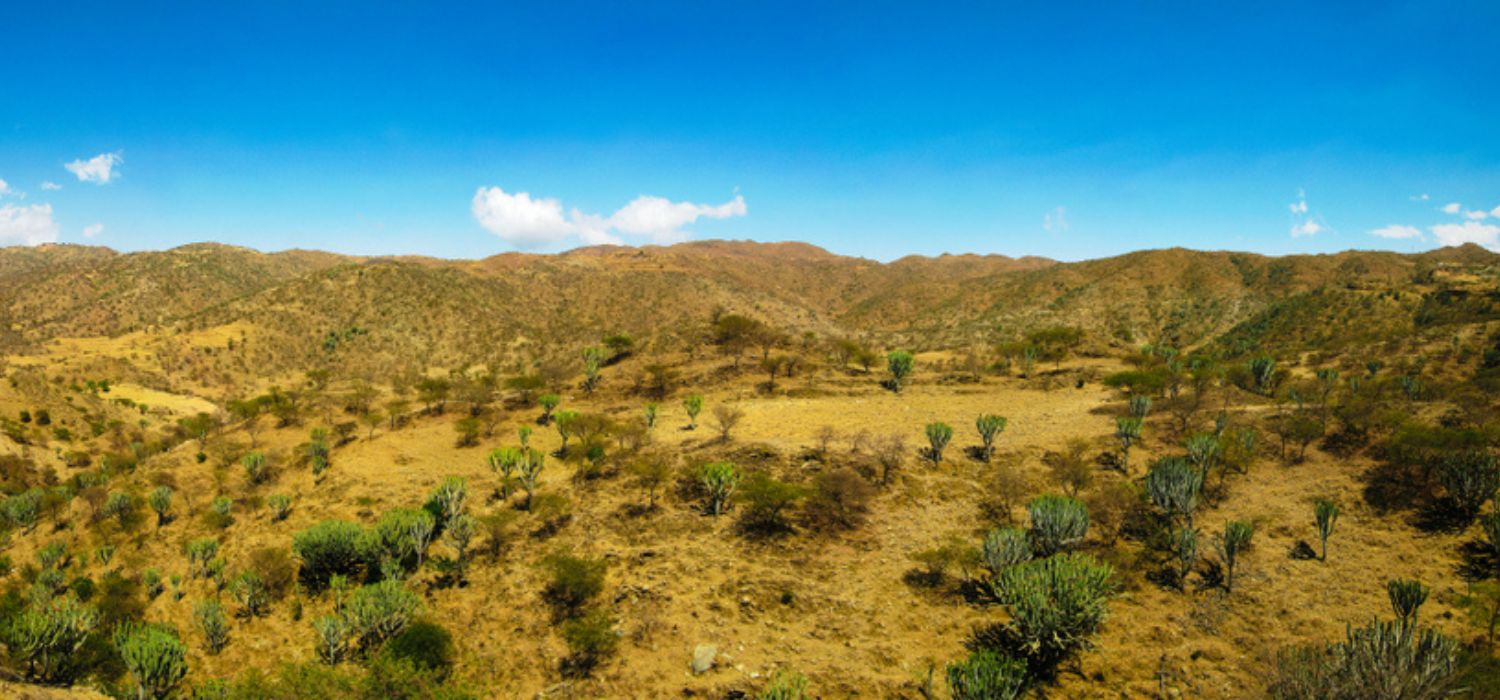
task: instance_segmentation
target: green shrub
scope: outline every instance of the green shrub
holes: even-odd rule
[[[40,489],[31,489],[8,497],[3,501],[3,510],[6,520],[11,524],[28,532],[35,528],[40,516],[43,493]]]
[[[692,394],[685,398],[683,402],[684,409],[690,420],[688,429],[692,430],[696,428],[696,418],[703,408],[704,400],[702,396],[697,394]]]
[[[941,463],[944,450],[953,437],[953,429],[948,424],[941,422],[934,422],[925,425],[925,433],[929,443],[928,457],[935,467]]]
[[[1016,700],[1023,697],[1029,686],[1028,668],[1025,662],[988,650],[977,650],[966,659],[948,664],[946,671],[948,686],[953,700]]]
[[[189,560],[189,574],[191,578],[198,578],[206,576],[208,572],[208,564],[217,556],[219,549],[219,542],[212,537],[196,539],[188,542],[186,546],[186,553]]]
[[[565,675],[581,677],[588,676],[598,664],[613,653],[617,647],[619,638],[611,618],[605,610],[595,609],[581,616],[565,621],[562,626],[562,633],[571,653],[563,665]]]
[[[207,522],[210,526],[222,529],[232,525],[234,521],[232,514],[233,500],[222,495],[213,499],[210,504],[210,511],[206,515]]]
[[[1113,591],[1112,568],[1087,555],[1069,552],[1018,564],[1004,571],[991,582],[993,594],[1007,609],[1012,619],[1003,626],[1004,640],[1011,649],[1025,655],[1034,670],[1048,670],[1077,650],[1088,647],[1094,634],[1107,616],[1107,602]]]
[[[1217,463],[1222,452],[1222,448],[1219,438],[1211,433],[1196,433],[1188,436],[1185,442],[1188,458],[1192,465],[1198,469],[1201,483],[1206,483],[1210,472]]]
[[[1129,416],[1138,420],[1144,420],[1147,416],[1152,405],[1152,400],[1147,394],[1131,394],[1128,400],[1128,406]]]
[[[1339,514],[1339,509],[1337,505],[1327,499],[1319,499],[1314,506],[1315,523],[1317,528],[1321,544],[1320,560],[1326,561],[1327,551],[1327,541],[1334,530],[1335,524]]]
[[[1129,474],[1129,451],[1133,444],[1142,437],[1143,419],[1135,417],[1117,417],[1115,435],[1121,446],[1120,468],[1122,472]]]
[[[1399,698],[1403,700],[1435,700],[1451,696],[1458,664],[1458,644],[1452,639],[1428,629],[1417,630],[1401,622],[1373,621],[1363,628],[1348,628],[1344,642],[1296,647],[1279,654],[1269,694],[1277,700],[1365,700],[1373,698]]]
[[[366,651],[374,649],[387,640],[403,631],[420,606],[419,598],[400,581],[388,579],[377,583],[362,586],[354,591],[344,604],[343,611],[349,624],[353,639],[358,640],[359,647]]]
[[[910,376],[914,368],[914,358],[911,352],[903,350],[896,350],[889,353],[887,357],[887,369],[891,376],[890,384],[893,390],[898,393],[904,387],[906,379]]]
[[[552,604],[559,617],[573,617],[602,591],[608,563],[602,558],[584,558],[565,552],[557,552],[543,559],[543,567],[547,572],[549,579],[542,596]]]
[[[772,676],[765,689],[757,696],[757,700],[808,700],[809,696],[808,692],[809,682],[806,676],[798,672],[779,668]]]
[[[1419,581],[1398,579],[1389,581],[1387,586],[1388,598],[1393,611],[1400,622],[1414,628],[1418,610],[1427,599],[1430,590]]]
[[[706,500],[705,508],[712,516],[720,515],[727,507],[741,480],[741,474],[734,464],[727,462],[706,463],[700,467],[698,477],[704,488]]]
[[[1012,567],[1030,560],[1033,555],[1031,539],[1027,532],[1017,527],[1006,527],[990,530],[986,535],[981,546],[981,564],[992,578]]]
[[[173,490],[169,487],[164,485],[156,488],[148,495],[148,502],[153,511],[157,514],[157,521],[158,527],[170,521]]]
[[[739,490],[738,500],[744,506],[742,523],[748,529],[765,532],[783,531],[789,527],[785,517],[786,510],[806,495],[806,489],[800,486],[779,481],[763,471],[755,471],[743,480]]]
[[[451,634],[438,624],[423,620],[418,620],[410,623],[399,633],[389,639],[382,648],[382,655],[407,662],[422,670],[438,672],[446,676],[454,664],[455,649]]]
[[[113,638],[116,649],[122,661],[135,680],[138,698],[166,698],[187,673],[186,648],[173,630],[162,626],[125,623],[116,628]]]
[[[539,476],[543,469],[545,461],[545,454],[535,448],[527,448],[523,451],[524,459],[518,464],[519,480],[526,494],[525,508],[530,511],[535,490]]]
[[[396,508],[384,513],[373,528],[373,537],[379,552],[383,573],[393,565],[403,571],[411,571],[420,567],[435,530],[437,520],[427,510]]]
[[[464,511],[467,494],[467,483],[462,477],[450,476],[445,478],[435,489],[429,500],[439,520],[440,527]]]
[[[0,630],[0,639],[6,647],[11,659],[17,662],[24,678],[45,683],[63,683],[73,678],[81,656],[78,652],[98,623],[98,615],[96,611],[81,604],[75,597],[68,595],[45,601],[35,601],[13,615]]]
[[[359,524],[329,519],[294,535],[292,549],[301,562],[300,575],[303,584],[315,591],[325,588],[332,575],[354,576],[364,571],[375,555],[374,541]]]
[[[101,512],[102,516],[106,518],[114,518],[122,527],[127,525],[134,512],[134,500],[129,494],[122,492],[111,492],[108,497]]]
[[[1448,456],[1442,460],[1438,474],[1442,484],[1459,513],[1469,522],[1478,516],[1484,503],[1494,497],[1500,486],[1500,469],[1493,455],[1478,451],[1466,451]]]
[[[285,520],[290,513],[292,501],[289,496],[282,494],[274,494],[267,498],[267,505],[271,513],[272,522],[279,522]]]
[[[145,570],[142,575],[142,581],[148,597],[153,599],[160,595],[164,588],[162,577],[158,570],[151,568]]]
[[[241,459],[241,463],[245,471],[247,480],[251,485],[258,485],[264,482],[268,477],[268,470],[265,456],[259,452],[251,452],[244,455]]]
[[[1225,566],[1225,576],[1224,585],[1226,593],[1232,592],[1234,576],[1239,556],[1244,550],[1248,548],[1254,532],[1254,525],[1247,521],[1230,521],[1225,525],[1225,530],[1218,543],[1219,552]]]
[[[206,600],[198,603],[194,608],[194,620],[203,637],[206,650],[210,654],[217,654],[228,643],[229,631],[228,623],[221,604],[213,600]]]
[[[981,452],[985,461],[989,461],[993,457],[994,449],[994,442],[998,434],[1004,431],[1008,422],[1006,418],[998,415],[985,414],[976,418],[976,426],[982,441]]]
[[[1191,527],[1181,527],[1174,532],[1172,538],[1173,553],[1176,559],[1178,584],[1181,590],[1186,593],[1188,576],[1196,565],[1198,558],[1198,530]]]
[[[1183,520],[1188,527],[1192,526],[1194,513],[1199,503],[1202,485],[1202,474],[1196,470],[1183,457],[1171,456],[1156,461],[1148,471],[1145,481],[1147,494],[1152,502],[1170,518]]]
[[[320,659],[329,664],[336,664],[345,659],[350,651],[353,633],[349,622],[343,615],[332,615],[318,618],[312,622],[316,637],[315,649]]]
[[[237,576],[229,585],[230,593],[240,605],[243,613],[248,616],[258,616],[264,613],[269,603],[269,593],[265,582],[256,572],[246,571]]]
[[[1071,547],[1086,536],[1089,524],[1088,508],[1079,500],[1060,495],[1046,494],[1031,501],[1027,506],[1030,519],[1030,535],[1033,549],[1038,557],[1045,557]]]

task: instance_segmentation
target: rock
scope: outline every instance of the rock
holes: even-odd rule
[[[713,668],[717,651],[716,645],[703,644],[695,647],[693,651],[693,656],[691,664],[692,671],[696,674],[701,674],[706,672]]]

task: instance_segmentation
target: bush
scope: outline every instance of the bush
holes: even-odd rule
[[[1029,686],[1028,670],[1025,662],[988,650],[974,651],[966,660],[949,663],[945,670],[952,700],[1015,700],[1022,697]]]
[[[229,585],[230,593],[240,605],[242,613],[247,616],[258,616],[264,613],[269,603],[269,593],[263,579],[254,572],[246,571],[237,576]]]
[[[372,533],[383,574],[388,576],[394,571],[409,572],[420,566],[436,527],[436,520],[429,511],[417,509],[395,508],[384,513],[375,525]]]
[[[811,529],[825,532],[853,529],[862,524],[870,501],[874,495],[874,489],[855,470],[845,467],[821,473],[815,478],[813,491],[804,504],[804,520]]]
[[[1415,580],[1402,580],[1398,579],[1389,581],[1387,587],[1388,597],[1393,611],[1400,622],[1414,628],[1418,609],[1427,600],[1430,590],[1419,581]]]
[[[562,624],[562,633],[571,653],[563,664],[564,675],[586,677],[603,660],[615,652],[619,638],[612,620],[606,611],[594,610],[585,615],[568,620]]]
[[[1203,483],[1201,472],[1197,471],[1183,457],[1171,456],[1156,461],[1148,471],[1145,481],[1146,492],[1152,502],[1170,518],[1182,518],[1188,527],[1192,526],[1194,513],[1198,505]]]
[[[692,430],[696,428],[696,419],[700,412],[703,406],[704,400],[702,396],[697,394],[692,394],[685,398],[683,402],[684,409],[688,416],[690,421],[687,429]]]
[[[1140,417],[1117,417],[1115,435],[1121,446],[1121,454],[1120,463],[1121,471],[1127,474],[1129,473],[1129,450],[1136,441],[1140,439],[1142,433],[1143,421]]]
[[[776,673],[772,676],[766,688],[757,696],[757,700],[807,700],[809,696],[808,692],[809,680],[800,672],[778,669]]]
[[[1073,546],[1086,536],[1089,524],[1088,508],[1080,501],[1064,496],[1047,494],[1031,501],[1027,506],[1031,525],[1030,534],[1033,548],[1038,556],[1048,556]]]
[[[1500,488],[1500,468],[1492,454],[1476,451],[1467,451],[1448,456],[1442,461],[1439,471],[1439,478],[1455,507],[1466,523],[1478,516],[1484,503],[1496,495],[1496,491]]]
[[[318,618],[312,622],[316,637],[315,649],[320,659],[329,664],[337,664],[348,656],[353,639],[353,631],[348,620],[343,615],[332,615]]]
[[[717,516],[726,510],[732,496],[740,483],[741,474],[734,464],[726,462],[716,462],[703,465],[699,470],[699,480],[705,488],[706,501],[705,508],[711,515]]]
[[[739,490],[739,500],[744,506],[742,522],[745,529],[762,532],[780,532],[789,528],[785,518],[785,511],[807,494],[803,487],[780,481],[761,471],[755,471],[745,478]]]
[[[1004,431],[1007,424],[1007,419],[1001,416],[986,414],[978,417],[976,421],[976,426],[982,441],[981,453],[985,461],[989,461],[992,457],[994,452],[994,442],[998,434]]]
[[[887,368],[891,376],[891,388],[898,393],[904,387],[906,380],[914,370],[914,358],[911,352],[903,350],[896,350],[889,353],[887,357]]]
[[[24,678],[45,683],[63,683],[73,678],[82,647],[97,624],[98,616],[94,610],[83,605],[73,596],[62,596],[45,602],[35,601],[13,616],[0,630],[0,636],[12,660],[18,662]]]
[[[1002,641],[1013,651],[1025,655],[1033,671],[1048,673],[1061,661],[1077,650],[1088,647],[1094,634],[1107,615],[1107,600],[1113,592],[1112,568],[1085,554],[1063,553],[1044,559],[1034,560],[1011,567],[993,580],[991,586],[996,597],[1009,611],[1011,618],[1002,628]]]
[[[221,529],[226,528],[235,522],[232,516],[233,500],[227,497],[221,496],[213,499],[210,504],[210,511],[205,514],[205,521],[212,527]]]
[[[1373,621],[1363,628],[1348,628],[1344,642],[1298,647],[1279,653],[1273,680],[1269,689],[1270,695],[1278,700],[1364,700],[1372,698],[1400,698],[1404,700],[1435,700],[1451,696],[1457,668],[1458,645],[1454,640],[1431,630],[1418,630],[1401,622]]]
[[[186,554],[189,560],[189,575],[192,579],[207,576],[209,563],[217,556],[219,549],[219,542],[212,537],[196,539],[188,542],[186,546]]]
[[[398,634],[390,638],[382,649],[382,654],[389,658],[409,662],[417,668],[427,671],[434,671],[446,676],[453,666],[455,651],[451,634],[438,624],[423,620],[419,620],[410,623]]]
[[[720,431],[720,439],[727,442],[733,429],[744,417],[744,410],[728,404],[719,404],[714,407],[713,414]]]
[[[162,626],[125,623],[116,628],[114,635],[114,643],[122,661],[136,681],[137,696],[141,698],[166,698],[187,673],[186,648],[175,632]]]
[[[121,492],[111,492],[108,497],[101,512],[102,517],[113,518],[123,527],[127,525],[134,512],[134,500],[129,494]]]
[[[934,422],[925,425],[925,433],[929,443],[928,457],[935,467],[941,463],[944,450],[952,438],[953,430],[948,424],[941,422]]]
[[[981,548],[981,557],[982,565],[993,578],[1013,566],[1029,561],[1032,557],[1031,539],[1024,530],[1014,527],[1007,527],[989,531],[983,541]]]
[[[258,485],[264,482],[268,477],[269,473],[265,456],[259,452],[250,452],[242,456],[241,463],[245,471],[247,480],[252,485]]]
[[[205,648],[209,654],[217,654],[228,642],[229,629],[222,605],[216,601],[206,600],[197,604],[194,609],[194,620],[204,638]]]
[[[170,521],[173,490],[168,486],[162,485],[153,490],[148,497],[148,502],[150,506],[157,515],[157,521],[158,527]]]
[[[285,520],[288,516],[290,512],[292,500],[289,496],[282,494],[276,494],[267,498],[267,505],[271,513],[272,522],[279,522]]]
[[[365,651],[373,649],[404,630],[420,606],[419,598],[400,581],[388,579],[377,583],[362,586],[353,592],[343,606],[343,613],[349,625],[352,639],[357,640],[360,648]]]
[[[293,539],[292,550],[301,561],[300,576],[303,584],[314,591],[323,589],[332,575],[354,576],[364,571],[374,556],[373,541],[363,528],[357,524],[344,521],[330,520],[322,522],[295,535]]]
[[[1247,521],[1231,521],[1226,524],[1224,533],[1218,543],[1219,552],[1225,566],[1225,576],[1224,585],[1226,593],[1232,592],[1234,576],[1239,555],[1248,547],[1254,533],[1254,525]]]
[[[557,552],[544,559],[543,566],[550,577],[542,595],[553,607],[559,618],[573,617],[602,591],[608,563],[602,558],[584,558],[565,552]]]
[[[462,477],[450,476],[445,478],[434,490],[429,500],[434,515],[438,517],[440,526],[449,520],[461,514],[464,510],[467,494],[467,483]]]

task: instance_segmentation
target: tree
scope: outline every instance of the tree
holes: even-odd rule
[[[256,399],[244,399],[230,402],[228,409],[231,416],[240,421],[244,429],[251,439],[251,448],[257,447],[260,417],[263,412],[264,406],[262,402]]]
[[[1060,363],[1070,355],[1083,340],[1083,331],[1076,327],[1054,326],[1036,330],[1028,335],[1029,346],[1035,349],[1035,356],[1038,360],[1054,362],[1056,368],[1060,368]]]
[[[717,404],[713,410],[715,420],[719,427],[721,441],[729,442],[731,430],[744,418],[744,410],[729,404]]]
[[[1463,517],[1465,522],[1472,522],[1479,514],[1485,502],[1493,498],[1500,487],[1500,469],[1493,455],[1479,450],[1468,450],[1449,455],[1442,459],[1438,473],[1439,479],[1458,513]]]
[[[542,452],[533,448],[525,448],[524,453],[524,458],[518,465],[519,480],[526,493],[524,509],[530,511],[538,478],[544,466],[545,456]]]
[[[1487,646],[1494,649],[1497,627],[1500,627],[1500,581],[1487,580],[1471,584],[1467,593],[1458,598],[1457,605],[1467,613],[1468,621],[1473,625],[1484,629],[1486,633]]]
[[[1143,423],[1142,419],[1134,417],[1117,417],[1115,435],[1121,446],[1120,466],[1122,473],[1129,474],[1129,451],[1131,447],[1141,436]]]
[[[624,333],[616,333],[604,337],[602,341],[609,354],[606,364],[614,364],[631,355],[635,345],[633,338],[629,335]]]
[[[1170,456],[1158,460],[1149,468],[1145,481],[1146,492],[1152,502],[1170,518],[1179,519],[1190,529],[1193,524],[1193,516],[1199,503],[1202,485],[1201,474],[1180,456]]]
[[[880,468],[879,484],[884,485],[889,484],[892,474],[902,467],[907,448],[905,437],[899,433],[891,433],[875,440],[875,456]]]
[[[1405,580],[1397,579],[1389,581],[1387,585],[1388,599],[1398,620],[1409,627],[1415,628],[1417,612],[1420,607],[1426,600],[1431,590],[1416,580]]]
[[[582,352],[585,376],[583,387],[585,393],[592,394],[598,384],[600,376],[600,370],[606,359],[603,350],[596,346],[588,346]]]
[[[684,399],[683,404],[685,410],[690,420],[687,430],[692,430],[696,428],[696,419],[703,407],[703,397],[698,394],[693,394]]]
[[[229,630],[228,623],[221,604],[213,600],[201,601],[194,607],[193,618],[203,636],[205,645],[209,655],[217,654],[228,642]]]
[[[1331,501],[1324,499],[1320,499],[1315,502],[1314,508],[1315,520],[1321,544],[1321,551],[1320,560],[1326,561],[1327,551],[1327,540],[1332,533],[1340,510],[1337,505]]]
[[[187,673],[186,648],[174,631],[162,626],[125,622],[116,627],[113,637],[114,644],[120,658],[135,680],[137,699],[142,700],[149,698],[158,699],[167,697]]]
[[[78,653],[98,623],[98,613],[92,608],[82,605],[72,593],[53,598],[33,600],[0,629],[0,639],[6,647],[11,659],[20,663],[25,678],[46,683],[59,683],[72,679],[75,665],[82,655]]]
[[[976,419],[976,426],[982,441],[982,456],[987,463],[994,454],[994,442],[997,435],[1005,430],[1007,419],[1001,416],[989,414],[983,414]]]
[[[661,486],[667,482],[671,475],[671,464],[665,459],[656,455],[647,455],[633,461],[628,469],[634,477],[634,482],[647,494],[647,510],[655,510],[657,493]]]
[[[544,426],[549,424],[553,417],[553,413],[560,403],[562,399],[556,394],[551,393],[540,396],[537,400],[538,404],[542,407],[543,411],[537,420],[537,423]]]
[[[1076,497],[1094,481],[1094,467],[1088,459],[1089,445],[1087,441],[1077,438],[1070,438],[1061,452],[1047,452],[1041,460],[1049,467],[1053,481],[1061,485],[1069,496]]]
[[[699,470],[699,479],[705,489],[707,498],[706,509],[712,516],[718,516],[726,509],[732,496],[739,485],[741,476],[734,464],[727,462],[715,462],[704,464]]]
[[[658,404],[654,402],[646,402],[644,409],[644,418],[645,426],[648,431],[654,429],[658,414],[659,408]]]
[[[1172,549],[1177,561],[1177,580],[1180,590],[1187,592],[1187,577],[1192,571],[1198,561],[1198,529],[1186,526],[1177,529],[1172,535]]]
[[[266,460],[263,454],[259,452],[249,452],[242,457],[241,463],[246,473],[247,481],[253,485],[258,485],[264,482],[268,476],[268,471],[266,467]]]
[[[150,506],[157,515],[157,526],[160,527],[170,521],[173,490],[168,486],[162,485],[153,490],[148,497],[148,502]]]
[[[891,376],[890,382],[892,390],[899,393],[903,387],[907,378],[912,372],[914,368],[914,356],[907,350],[894,350],[887,355],[887,369]]]
[[[799,486],[779,481],[763,471],[753,471],[744,479],[739,489],[738,501],[744,506],[742,522],[747,529],[766,533],[784,531],[789,527],[785,519],[785,511],[805,495],[807,490]]]
[[[1003,627],[1008,646],[1026,655],[1033,671],[1048,671],[1077,650],[1088,647],[1094,634],[1107,616],[1107,603],[1114,590],[1112,568],[1085,554],[1068,552],[1015,565],[1005,570],[991,582],[992,593],[1010,614],[1010,619]]]
[[[1030,534],[1032,545],[1037,555],[1045,557],[1072,547],[1086,536],[1089,524],[1089,516],[1087,508],[1081,501],[1065,496],[1046,494],[1030,502],[1027,507],[1031,525]]]
[[[935,467],[941,464],[944,449],[952,438],[953,430],[948,424],[941,422],[932,422],[925,427],[925,431],[929,444],[928,456]]]
[[[768,392],[774,392],[776,387],[775,382],[777,376],[789,363],[789,358],[784,355],[776,355],[763,358],[760,364],[762,371],[766,372],[768,376],[768,381],[766,387]]]
[[[1225,573],[1224,586],[1226,594],[1232,592],[1235,571],[1239,556],[1249,545],[1254,533],[1254,525],[1247,521],[1231,521],[1226,524],[1224,532],[1218,543],[1219,554],[1224,563]]]
[[[486,463],[492,472],[500,475],[500,488],[497,490],[503,501],[509,497],[512,479],[523,457],[521,449],[510,447],[491,449],[486,458]]]

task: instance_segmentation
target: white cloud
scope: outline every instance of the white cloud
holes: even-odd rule
[[[1317,221],[1312,219],[1308,219],[1299,223],[1294,223],[1291,228],[1290,232],[1293,237],[1312,236],[1324,230],[1324,226]]]
[[[1313,236],[1327,229],[1326,225],[1318,215],[1310,213],[1310,209],[1307,203],[1304,189],[1299,189],[1296,202],[1289,205],[1291,223],[1289,231],[1292,237]]]
[[[1043,226],[1044,230],[1048,232],[1065,232],[1070,230],[1070,224],[1067,219],[1066,207],[1059,206],[1044,215]]]
[[[723,219],[747,215],[747,208],[742,195],[736,195],[733,200],[718,206],[671,201],[663,197],[641,195],[610,216],[609,222],[612,227],[626,234],[649,236],[654,242],[662,243],[684,241],[689,235],[681,228],[695,222],[700,218]]]
[[[8,183],[4,180],[0,178],[0,197],[11,193],[12,191],[10,188]]]
[[[1490,211],[1490,216],[1500,218],[1500,205]]]
[[[1471,220],[1483,220],[1489,216],[1488,212],[1480,210],[1472,210],[1464,212],[1464,216]]]
[[[744,199],[740,194],[720,206],[671,201],[662,197],[641,195],[608,217],[571,209],[565,214],[561,201],[550,198],[533,198],[526,192],[511,194],[498,187],[480,187],[471,202],[471,212],[481,226],[510,244],[524,248],[555,244],[574,236],[586,245],[619,244],[624,242],[618,233],[649,238],[652,242],[665,243],[686,240],[691,234],[683,228],[703,218],[720,219],[743,216],[748,212]]]
[[[1409,197],[1408,199],[1411,201],[1430,201],[1430,196],[1426,193],[1422,193],[1422,194]]]
[[[92,239],[104,232],[105,226],[101,223],[95,223],[84,228],[82,232],[85,237]]]
[[[75,160],[63,166],[71,172],[82,182],[90,182],[101,185],[107,184],[117,177],[114,167],[124,162],[120,153],[105,153],[86,160]]]
[[[61,190],[62,186],[54,182],[48,181],[43,181],[40,186],[42,190],[49,191],[54,191]]]
[[[1412,226],[1392,224],[1387,226],[1369,231],[1369,235],[1390,239],[1406,239],[1421,238],[1423,234],[1420,229]]]
[[[48,203],[28,206],[5,205],[0,207],[0,245],[34,245],[55,242],[58,236],[58,227],[52,217],[52,208]]]
[[[1483,224],[1476,221],[1467,221],[1457,224],[1445,224],[1435,225],[1429,228],[1441,246],[1454,246],[1469,243],[1475,243],[1493,250],[1500,249],[1500,226],[1489,224]]]
[[[1452,214],[1459,214],[1461,209],[1461,204],[1457,202],[1453,202],[1444,206],[1440,209],[1443,213]]]

